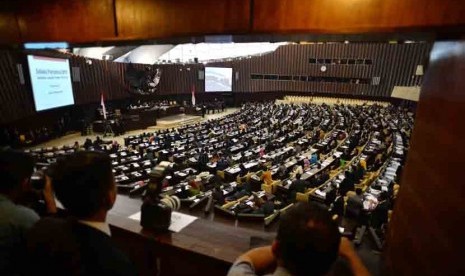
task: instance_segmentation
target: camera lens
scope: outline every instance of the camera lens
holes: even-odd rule
[[[179,210],[179,209],[181,205],[180,199],[176,196],[167,196],[160,201],[167,206],[168,206],[173,210]]]

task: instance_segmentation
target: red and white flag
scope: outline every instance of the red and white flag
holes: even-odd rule
[[[195,85],[192,85],[191,93],[192,95],[191,102],[192,100],[192,104],[194,107],[196,102],[195,95]]]
[[[106,109],[104,101],[103,93],[101,93],[101,103],[100,103],[102,107],[102,110],[105,121],[107,118]]]

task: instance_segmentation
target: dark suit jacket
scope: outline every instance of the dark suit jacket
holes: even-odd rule
[[[332,212],[333,214],[337,214],[340,218],[341,217],[344,215],[344,200],[343,196],[338,196],[340,197],[337,197],[333,204]]]
[[[374,228],[379,228],[383,225],[381,224],[387,223],[388,219],[389,203],[386,199],[385,201],[380,202],[372,213],[371,224]]]
[[[352,218],[356,219],[359,218],[363,208],[363,200],[361,196],[355,195],[353,195],[349,197],[347,201],[346,212],[346,216]]]
[[[297,192],[304,193],[309,185],[308,186],[308,182],[305,181],[300,179],[299,180],[295,179],[291,184],[289,188],[289,200],[293,201],[294,200],[295,200]]]
[[[109,236],[102,232],[89,226],[80,223],[72,219],[64,219],[46,218],[39,221],[31,230],[27,239],[28,257],[26,275],[136,275],[137,273],[132,264],[124,254],[114,246]]]
[[[348,191],[354,191],[355,187],[355,184],[353,179],[351,178],[353,177],[346,177],[340,184],[339,189],[341,193],[341,194],[345,196]]]

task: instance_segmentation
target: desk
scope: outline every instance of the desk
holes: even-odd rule
[[[143,230],[138,221],[126,218],[139,211],[142,203],[141,199],[134,199],[119,194],[114,208],[109,212],[108,219],[112,233],[112,238],[115,242],[128,256],[135,264],[140,275],[156,275],[156,258],[160,259],[160,275],[191,275],[195,271],[203,275],[226,275],[229,268],[238,256],[250,249],[250,241],[252,237],[263,240],[270,244],[275,236],[275,228],[269,232],[263,232],[263,223],[240,221],[235,221],[230,218],[215,217],[213,213],[204,218],[203,211],[190,213],[200,218],[178,233],[156,233],[150,230]],[[257,230],[241,228],[253,225]]]
[[[172,105],[170,106],[166,105],[162,105],[160,106],[154,107],[147,109],[148,108],[134,109],[128,109],[128,113],[129,115],[140,114],[150,112],[150,113],[154,113],[157,118],[159,118],[182,113],[181,111],[181,107],[177,105]]]
[[[235,166],[227,168],[224,172],[225,172],[225,180],[226,182],[233,181],[235,180],[240,171],[240,169],[238,165],[235,165]]]

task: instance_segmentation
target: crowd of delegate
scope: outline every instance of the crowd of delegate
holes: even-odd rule
[[[355,191],[355,186],[370,172],[377,172],[388,159],[388,151],[395,134],[400,135],[402,146],[407,140],[414,119],[406,111],[393,107],[367,106],[278,105],[267,104],[246,104],[236,113],[217,119],[176,129],[146,133],[125,138],[125,145],[99,139],[56,151],[52,148],[32,152],[43,164],[54,163],[56,157],[81,148],[105,151],[110,154],[116,181],[121,190],[130,190],[134,187],[141,187],[148,179],[147,175],[154,166],[162,161],[171,161],[164,186],[184,185],[192,195],[219,187],[232,186],[227,193],[215,193],[217,203],[222,204],[239,199],[265,188],[269,193],[264,196],[265,201],[272,201],[267,205],[285,206],[311,190],[310,198],[332,207],[333,212],[341,216],[341,199],[350,191]],[[263,211],[249,202],[234,205],[234,213],[241,213]],[[388,189],[375,196],[394,197],[394,180],[389,182]],[[343,167],[345,173],[339,173],[338,177],[332,177]],[[267,208],[266,213],[273,212],[275,208]],[[185,197],[191,195],[184,192],[179,197]],[[367,187],[362,187],[364,193]]]
[[[99,139],[60,148],[39,149],[26,152],[42,167],[71,158],[77,154],[84,155],[102,151],[108,158],[110,171],[120,189],[130,191],[146,183],[150,170],[164,160],[171,163],[163,184],[166,190],[174,186],[182,185],[185,189],[176,189],[178,196],[186,198],[212,192],[217,206],[233,206],[230,211],[234,214],[249,213],[261,213],[269,215],[298,201],[316,202],[318,206],[302,207],[298,204],[290,209],[303,209],[288,213],[291,220],[321,220],[326,225],[323,234],[328,236],[327,260],[329,268],[335,254],[349,251],[346,241],[340,242],[339,229],[337,234],[331,234],[334,225],[341,225],[346,217],[361,225],[367,223],[380,228],[385,227],[398,189],[398,180],[408,147],[408,140],[413,123],[413,116],[407,110],[393,106],[383,107],[375,105],[353,106],[336,105],[332,106],[307,104],[299,105],[279,105],[272,103],[252,103],[243,105],[236,113],[221,118],[179,128],[127,137],[124,145]],[[253,252],[241,258],[231,270],[232,275],[248,275],[259,272]],[[269,261],[291,256],[293,252],[279,253],[279,239],[283,242],[292,231],[313,231],[310,226],[299,229],[280,230],[285,227],[281,223],[276,245],[266,249],[270,256]],[[84,216],[74,209],[74,217],[81,221],[90,221],[87,215],[97,210],[109,210],[113,204],[110,199],[106,205],[102,203],[94,204],[96,208]],[[281,263],[280,269],[299,275],[302,263],[293,263],[292,259]],[[320,210],[313,212],[323,214],[313,218],[302,213],[309,212],[307,208]],[[356,258],[352,258],[355,271],[360,268]],[[70,202],[65,209],[83,205]],[[329,214],[337,215],[338,219],[325,220]],[[89,201],[95,201],[95,197],[89,197]],[[83,166],[81,170],[92,170]],[[287,219],[285,213],[281,219]],[[309,243],[318,242],[309,239]]]

